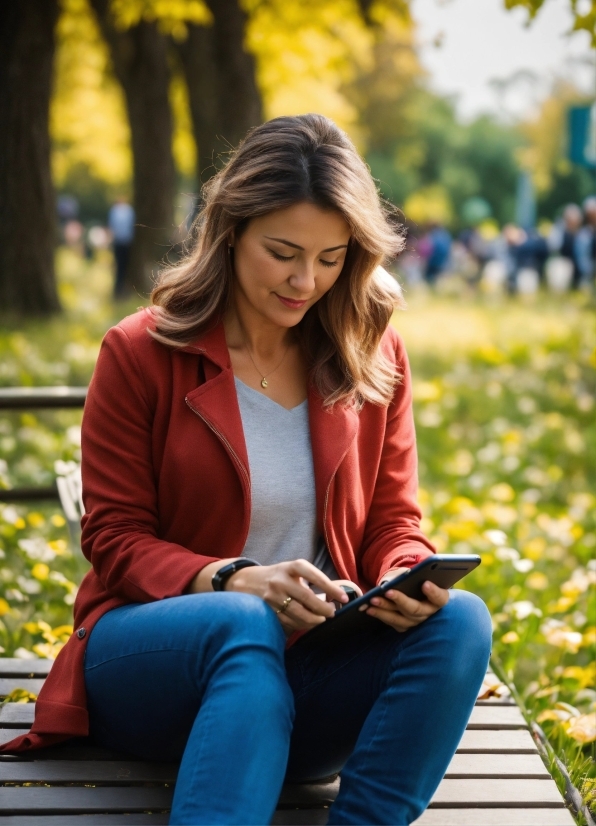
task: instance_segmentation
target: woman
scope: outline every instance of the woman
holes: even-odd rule
[[[89,392],[83,421],[84,552],[94,566],[81,586],[75,607],[75,633],[61,653],[40,696],[33,730],[8,746],[23,749],[90,732],[98,743],[155,760],[181,759],[171,818],[173,824],[266,824],[271,819],[284,778],[307,781],[342,771],[341,789],[328,822],[410,824],[426,808],[462,736],[486,668],[490,645],[490,620],[483,602],[469,593],[445,591],[426,582],[423,603],[390,592],[368,611],[380,621],[376,628],[304,655],[294,636],[326,620],[347,597],[339,582],[365,590],[434,553],[420,530],[410,380],[403,343],[389,324],[397,292],[378,275],[378,266],[403,248],[402,234],[383,209],[368,170],[345,135],[323,116],[279,118],[253,130],[224,168],[207,185],[193,253],[160,276],[151,308],[124,320],[106,335]]]

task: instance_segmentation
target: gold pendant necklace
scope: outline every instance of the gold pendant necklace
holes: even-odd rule
[[[288,345],[280,362],[269,374],[263,375],[255,363],[245,338],[245,346],[250,359],[257,372],[261,377],[261,381],[260,383],[263,388],[267,388],[268,384],[267,377],[270,376],[280,368],[290,348],[290,345]]]

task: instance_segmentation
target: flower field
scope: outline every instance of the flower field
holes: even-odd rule
[[[440,551],[481,554],[483,564],[466,579],[466,587],[482,595],[494,619],[494,661],[497,672],[514,683],[530,717],[541,725],[587,800],[596,801],[596,772],[593,760],[596,725],[596,320],[594,300],[583,296],[541,297],[531,300],[466,295],[458,292],[433,298],[418,292],[408,297],[410,308],[393,321],[405,339],[412,365],[420,464],[420,501],[424,515],[423,527]],[[88,566],[70,538],[59,505],[0,505],[0,655],[54,657],[71,632],[71,613],[78,582]],[[69,250],[58,252],[65,317],[45,323],[31,322],[25,329],[6,325],[0,329],[0,385],[83,385],[89,381],[103,332],[141,301],[113,309],[107,300],[110,284],[107,258],[85,263]],[[52,484],[57,463],[79,460],[81,411],[10,412],[0,417],[0,487]]]

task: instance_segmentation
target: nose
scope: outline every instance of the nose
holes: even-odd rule
[[[288,279],[291,287],[303,295],[312,293],[315,288],[315,270],[314,261],[304,261],[297,264],[296,268],[292,274]]]

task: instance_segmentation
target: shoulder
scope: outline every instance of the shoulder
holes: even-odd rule
[[[135,365],[144,372],[146,366],[151,365],[152,371],[162,362],[170,362],[170,350],[150,336],[150,330],[155,328],[154,316],[149,308],[142,308],[135,313],[122,319],[118,324],[108,330],[104,338],[102,348],[111,351],[119,360]]]

